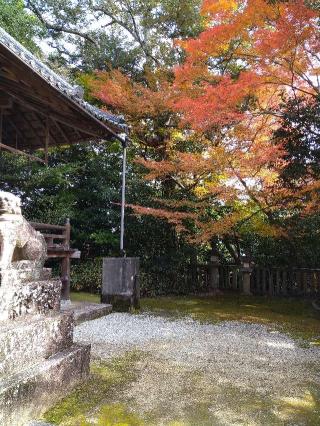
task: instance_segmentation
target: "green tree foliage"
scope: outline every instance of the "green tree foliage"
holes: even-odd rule
[[[106,63],[115,68],[122,67],[126,70],[130,63],[132,67],[136,66],[139,70],[144,63],[150,66],[167,65],[173,65],[179,58],[178,50],[173,49],[173,39],[197,35],[203,25],[199,12],[201,0],[186,0],[182,2],[178,0],[82,0],[75,2],[70,2],[66,0],[28,0],[25,5],[39,20],[46,28],[51,44],[61,56],[87,71],[93,68],[104,68]],[[73,49],[66,49],[66,42],[73,44]],[[126,53],[127,63],[123,58]]]
[[[281,178],[283,186],[298,191],[307,185],[310,179],[317,182],[320,178],[320,104],[319,98],[315,101],[301,97],[284,103],[282,110],[283,117],[281,127],[274,133],[274,142],[283,144],[286,151],[287,166],[282,171]],[[320,249],[320,214],[313,210],[309,214],[301,215],[297,209],[296,214],[291,214],[289,219],[282,216],[278,218],[287,230],[288,237],[276,239],[270,238],[260,238],[248,233],[244,237],[244,244],[252,253],[257,262],[267,265],[294,265],[302,267],[319,267]]]
[[[44,36],[44,28],[36,17],[25,10],[24,4],[23,0],[0,0],[0,27],[4,28],[7,32],[24,45],[25,47],[34,52],[39,53],[39,49],[34,38]]]
[[[299,97],[286,103],[281,127],[275,134],[275,140],[283,143],[287,152],[286,159],[288,163],[282,174],[282,179],[285,185],[290,186],[294,186],[305,185],[310,177],[316,180],[320,178],[320,99],[313,101]]]
[[[82,1],[81,2],[49,1],[27,1],[25,6],[33,20],[45,28],[49,43],[57,49],[52,57],[55,67],[63,67],[76,64],[78,68],[86,70],[120,68],[127,74],[144,79],[142,69],[143,63],[153,67],[159,62],[163,62],[166,68],[179,59],[177,52],[172,49],[174,38],[197,34],[202,24],[198,13],[201,0],[189,0],[183,4],[178,0],[155,1],[134,1],[94,2]],[[102,145],[92,144],[75,146],[69,149],[51,150],[49,168],[3,153],[0,159],[0,187],[21,195],[23,199],[25,213],[29,219],[45,222],[64,223],[67,217],[71,219],[73,245],[82,251],[82,262],[106,255],[118,255],[120,212],[118,204],[120,200],[120,187],[121,153],[117,145]],[[145,293],[160,293],[186,291],[186,282],[181,282],[181,271],[186,263],[196,262],[198,249],[185,243],[170,225],[151,217],[137,217],[128,213],[126,220],[126,243],[127,255],[141,256]],[[163,196],[161,189],[141,179],[141,168],[133,165],[132,160],[136,153],[137,143],[130,149],[127,199],[129,203],[151,204],[150,198]],[[79,264],[73,274],[76,281],[90,289],[97,285],[96,274],[97,270],[96,263],[86,262],[81,268]],[[65,42],[71,43],[73,47],[66,52]],[[153,123],[147,131],[151,135]],[[93,276],[91,284],[88,275]],[[104,11],[93,10],[101,7]]]
[[[174,46],[174,40],[197,36],[204,25],[199,13],[202,0],[78,0],[74,2],[62,0],[0,0],[0,25],[32,51],[37,52],[36,39],[45,37],[53,49],[51,57],[55,66],[91,74],[95,69],[108,71],[116,68],[146,88],[165,94],[165,90],[159,90],[159,81],[149,77],[158,72],[172,80],[171,68],[183,59],[182,51]],[[0,188],[22,195],[26,217],[43,222],[64,223],[67,217],[71,219],[73,246],[82,250],[82,260],[73,272],[74,282],[82,289],[97,289],[101,260],[90,262],[95,258],[118,255],[119,227],[120,222],[121,150],[118,144],[110,143],[101,144],[93,143],[88,145],[78,145],[68,148],[50,150],[50,168],[1,152],[0,157]],[[143,285],[144,294],[180,293],[195,290],[187,272],[188,265],[207,260],[209,247],[191,246],[167,223],[154,217],[131,215],[129,210],[126,219],[126,248],[128,256],[141,256]],[[187,152],[200,152],[199,140],[190,138],[181,138],[182,130],[171,110],[149,115],[145,109],[131,120],[130,114],[126,111],[131,127],[131,134],[134,144],[130,147],[127,195],[127,203],[154,206],[154,199],[176,199],[175,183],[167,179],[163,182],[144,181],[142,168],[133,162],[137,154],[149,160],[166,159],[170,154],[169,134]],[[303,220],[293,220],[286,224],[290,238],[259,237],[249,228],[241,233],[241,241],[218,241],[217,246],[225,260],[234,261],[233,251],[250,253],[257,263],[277,265],[293,264],[301,266],[319,266],[320,243],[319,234],[320,219],[318,215],[309,215]],[[319,177],[319,105],[296,100],[289,103],[285,112],[282,126],[275,135],[275,142],[285,140],[290,163],[284,171],[282,178],[288,186],[301,185],[311,172]],[[207,216],[220,214],[216,205]],[[236,75],[239,71],[239,64],[230,63]],[[80,81],[86,83],[86,76],[80,75]],[[182,200],[189,201],[188,194],[183,194]],[[136,104],[127,102],[133,109]]]
[[[119,256],[120,217],[121,159],[121,150],[118,143],[107,143],[80,145],[52,150],[50,156],[50,163],[48,168],[19,156],[13,156],[2,151],[0,155],[0,188],[14,193],[22,197],[24,213],[29,220],[63,225],[68,217],[72,226],[72,245],[83,252],[80,264],[76,264],[72,273],[73,283],[76,289],[95,291],[101,286],[101,262],[92,260],[104,256]],[[128,256],[140,256],[142,267],[142,286],[144,294],[158,294],[187,292],[192,283],[182,281],[180,273],[187,263],[192,263],[197,256],[198,248],[187,245],[169,225],[153,218],[143,216],[139,217],[127,213],[126,221],[125,245]],[[150,203],[152,198],[157,195],[154,188],[141,179],[139,168],[130,161],[134,153],[130,151],[127,182],[127,199],[129,203]]]

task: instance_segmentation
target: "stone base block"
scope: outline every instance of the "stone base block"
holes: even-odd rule
[[[57,279],[52,279],[49,281],[37,281],[25,283],[12,283],[11,287],[7,286],[0,287],[0,320],[14,319],[21,316],[33,314],[44,314],[50,311],[60,311],[61,280]]]
[[[67,314],[53,314],[49,316],[30,316],[11,321],[0,322],[0,378],[4,375],[8,375],[22,370],[63,350],[71,346],[73,341],[73,328],[74,322],[72,313]]]
[[[49,272],[43,268],[41,262],[35,261],[18,261],[12,263],[10,267],[1,271],[1,285],[8,285],[10,286],[12,282],[24,282],[42,280],[48,279]]]
[[[115,312],[127,312],[134,308],[135,309],[140,309],[140,303],[139,299],[134,296],[134,294],[126,293],[124,294],[115,294],[111,295],[107,294],[102,294],[101,297],[101,303],[105,304],[112,305],[112,310]]]
[[[46,410],[71,391],[74,386],[87,377],[89,373],[90,347],[88,346],[73,345],[72,347],[16,375],[10,376],[4,379],[0,380],[0,425],[7,426],[23,426],[29,421],[42,415]]]

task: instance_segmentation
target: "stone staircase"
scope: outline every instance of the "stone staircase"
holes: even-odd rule
[[[90,347],[73,344],[73,336],[74,320],[72,312],[60,313],[60,304],[61,282],[51,278],[51,271],[43,268],[32,261],[12,262],[11,267],[0,272],[1,281],[0,290],[0,426],[22,426],[32,419],[39,417],[47,409],[68,393],[80,381],[86,378],[89,372],[90,352]]]

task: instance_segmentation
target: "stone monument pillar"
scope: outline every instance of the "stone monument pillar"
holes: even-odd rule
[[[46,244],[42,235],[31,227],[21,214],[20,200],[12,194],[0,191],[0,425],[22,426],[28,421],[38,416],[64,396],[80,381],[86,378],[89,372],[90,347],[73,344],[73,314],[64,314],[60,313],[61,280],[51,278],[51,270],[43,267],[46,256]]]
[[[113,311],[128,311],[133,308],[138,309],[140,308],[140,297],[139,274],[139,258],[129,258],[125,257],[121,258],[103,258],[103,275],[102,286],[101,303],[112,304]]]

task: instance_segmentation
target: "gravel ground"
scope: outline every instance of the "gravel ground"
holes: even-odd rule
[[[218,324],[202,324],[191,319],[174,320],[150,315],[135,315],[115,313],[105,317],[82,324],[75,329],[75,341],[92,344],[92,353],[95,358],[108,359],[132,350],[142,351],[145,355],[140,362],[138,379],[118,396],[118,400],[127,401],[141,413],[159,413],[165,405],[166,409],[158,424],[163,424],[175,418],[182,419],[189,415],[190,424],[224,424],[228,425],[245,424],[259,425],[270,424],[281,424],[293,415],[288,410],[284,412],[279,409],[280,400],[292,405],[296,403],[312,407],[314,400],[310,400],[310,389],[320,386],[319,368],[320,348],[315,347],[305,348],[287,336],[261,325],[232,322],[226,322]],[[203,420],[190,420],[190,405],[204,411]],[[284,423],[286,424],[313,424],[303,423]],[[248,402],[246,409],[244,401]]]

